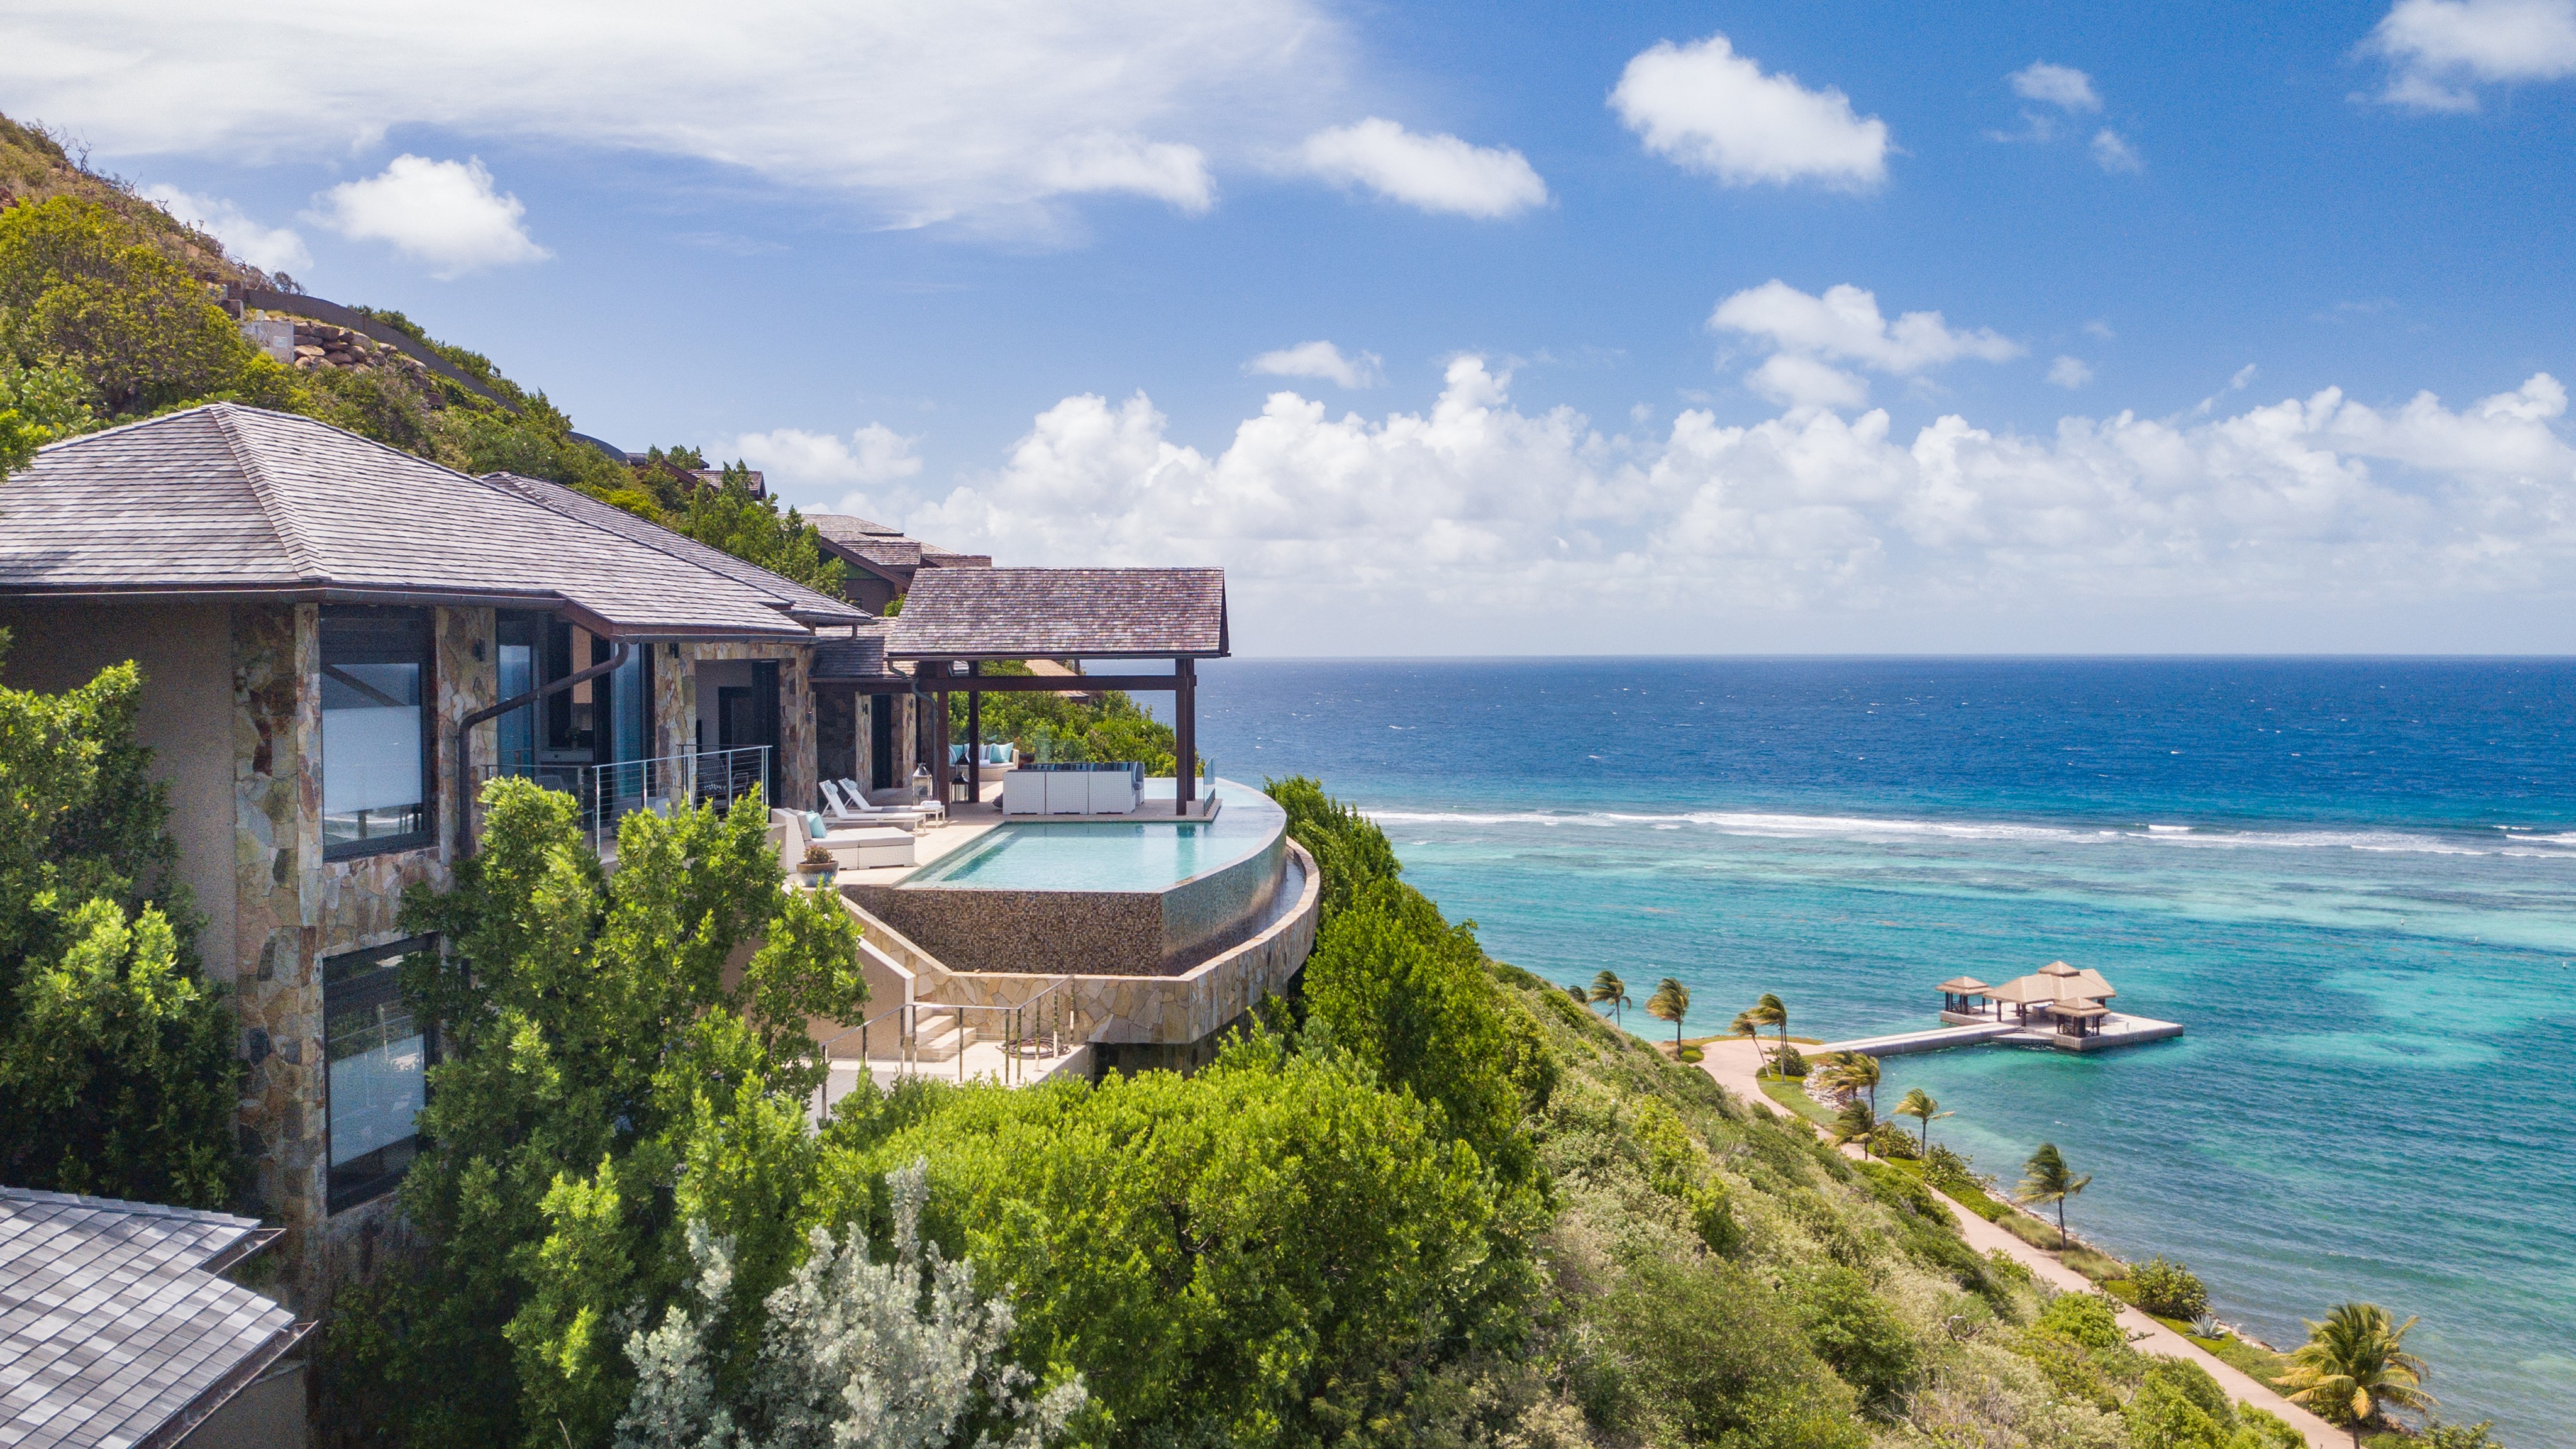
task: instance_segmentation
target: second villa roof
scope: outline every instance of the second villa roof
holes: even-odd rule
[[[480,480],[301,416],[218,402],[55,444],[0,487],[0,596],[208,596],[346,602],[485,604],[562,610],[605,636],[631,638],[810,638],[811,627],[859,623],[861,610],[561,486],[499,473]]]

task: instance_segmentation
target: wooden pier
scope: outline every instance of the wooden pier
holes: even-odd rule
[[[2045,1047],[2061,1051],[2092,1052],[2176,1037],[2184,1032],[2182,1024],[2114,1013],[2103,1017],[2091,1032],[2081,1037],[2034,1025],[2027,1026],[2011,1021],[1978,1020],[1963,1013],[1943,1012],[1943,1026],[1823,1044],[1807,1050],[1812,1057],[1847,1051],[1874,1057],[1898,1056],[1978,1044]]]

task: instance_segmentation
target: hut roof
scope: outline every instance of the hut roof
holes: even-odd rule
[[[2108,1008],[2091,1001],[2055,1001],[2042,1006],[2042,1011],[2054,1016],[2089,1019],[2110,1015]]]
[[[2072,977],[2080,974],[2078,970],[2062,960],[2056,960],[2041,968],[2037,974],[2054,977]]]
[[[960,659],[1223,657],[1229,653],[1224,575],[1215,568],[961,568],[926,570],[915,576],[885,654],[895,660]]]
[[[1986,983],[1969,976],[1963,975],[1944,982],[1937,988],[1945,993],[1960,994],[1974,994],[1981,993],[1989,989]]]

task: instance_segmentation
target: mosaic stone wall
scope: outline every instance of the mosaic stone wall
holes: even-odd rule
[[[811,644],[766,642],[717,642],[685,646],[692,661],[749,660],[776,660],[779,664],[781,698],[779,704],[781,793],[788,802],[802,802],[805,809],[817,798],[817,712],[810,677],[812,650]],[[689,688],[689,721],[695,718],[694,682]]]
[[[650,668],[654,699],[653,708],[655,756],[664,757],[691,752],[695,747],[696,691],[693,656],[684,648],[665,643],[654,645]]]
[[[1293,841],[1288,844],[1287,867],[1292,876],[1281,888],[1296,891],[1293,904],[1259,934],[1180,975],[1165,977],[1073,975],[1070,992],[1087,1041],[1181,1046],[1199,1042],[1288,984],[1302,968],[1312,948],[1319,919],[1321,876],[1311,856]],[[923,1002],[986,1006],[1015,1005],[1029,1001],[1061,978],[1041,974],[951,971],[881,919],[868,912],[845,892],[844,905],[859,917],[864,935],[913,980],[915,998]],[[893,1004],[889,997],[879,997],[870,1010]]]
[[[237,607],[233,629],[236,766],[236,978],[246,1074],[241,1111],[243,1142],[256,1161],[255,1193],[263,1213],[287,1231],[274,1253],[289,1300],[308,1313],[326,1299],[338,1274],[362,1270],[393,1207],[389,1198],[332,1217],[327,1211],[328,1133],[321,962],[331,954],[397,940],[401,893],[414,882],[446,883],[444,852],[439,846],[332,861],[322,859],[319,609],[314,605]],[[464,716],[495,701],[491,610],[437,610],[432,709],[439,747],[434,773],[443,836],[458,804],[451,732]],[[490,760],[495,733],[488,727],[476,730],[468,769]]]

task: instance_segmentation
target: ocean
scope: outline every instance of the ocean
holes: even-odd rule
[[[2575,660],[1588,659],[1535,661],[1224,661],[1202,671],[1201,748],[1229,779],[1311,774],[1384,824],[1417,887],[1478,928],[1489,952],[1561,984],[1616,970],[1639,1002],[1666,975],[1692,989],[1688,1034],[1714,1033],[1765,990],[1788,1001],[1792,1034],[1826,1040],[1933,1023],[1939,981],[1963,973],[1999,982],[2060,958],[2108,975],[2123,1009],[2187,1024],[2181,1040],[2092,1056],[1980,1047],[1888,1061],[1881,1105],[1920,1084],[1956,1113],[1933,1132],[2009,1185],[2032,1147],[2049,1139],[2093,1182],[2069,1207],[2071,1226],[2125,1257],[2164,1253],[2201,1274],[2219,1314],[2286,1348],[2333,1302],[2365,1298],[2423,1319],[2411,1337],[2450,1421],[2492,1418],[2515,1449],[2576,1449],[2576,860]],[[1632,1031],[1670,1030],[1631,1008]]]

